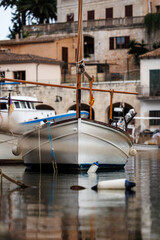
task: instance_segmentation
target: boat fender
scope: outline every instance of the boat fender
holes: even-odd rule
[[[12,150],[12,152],[15,156],[19,156],[21,152],[20,153],[20,149],[16,146],[14,146]]]
[[[136,184],[135,183],[130,181],[126,179],[118,179],[114,180],[110,180],[98,182],[98,184],[92,187],[93,188],[91,189],[96,191],[100,189],[111,189],[109,190],[114,189],[128,190],[132,189],[131,188],[136,186]]]
[[[129,152],[130,157],[131,156],[135,156],[137,153],[136,149],[132,148],[131,148]]]
[[[0,114],[0,125],[2,125],[3,121],[3,117],[1,113]]]
[[[98,161],[96,162],[94,162],[90,167],[87,172],[88,173],[95,173],[97,170],[99,166]]]

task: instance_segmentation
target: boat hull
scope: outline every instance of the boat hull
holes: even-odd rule
[[[0,132],[0,163],[2,164],[4,160],[4,163],[18,163],[22,162],[22,155],[20,154],[17,156],[14,155],[12,151],[14,147],[16,147],[18,143],[18,137],[17,135],[13,135],[10,133]]]
[[[25,165],[35,167],[41,164],[46,165],[57,164],[58,168],[69,169],[88,169],[92,163],[98,161],[100,169],[111,168],[119,168],[124,167],[129,156],[129,151],[132,145],[132,142],[129,136],[123,131],[102,123],[97,122],[84,119],[73,119],[70,120],[49,125],[43,126],[43,127],[23,135],[20,145],[22,151],[22,155]]]

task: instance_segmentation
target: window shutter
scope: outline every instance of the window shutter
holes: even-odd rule
[[[109,49],[112,50],[114,49],[114,37],[110,37],[110,45]]]
[[[72,13],[68,14],[67,15],[67,22],[73,22],[74,20],[74,14]]]
[[[87,12],[88,16],[88,20],[94,20],[94,10],[90,11]]]
[[[130,41],[130,37],[129,36],[125,36],[125,48],[128,48],[128,45]]]
[[[153,70],[150,70],[150,96],[160,96],[160,71],[159,69],[155,70],[157,69]]]
[[[113,18],[113,8],[106,8],[106,19],[111,18]]]
[[[133,15],[133,6],[132,5],[128,5],[126,6],[125,7],[125,17],[132,17]]]

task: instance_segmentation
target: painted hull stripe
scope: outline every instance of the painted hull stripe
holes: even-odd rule
[[[73,113],[69,114],[64,114],[51,117],[41,118],[43,119],[38,119],[31,121],[24,122],[19,124],[24,125],[35,123],[36,123],[40,122],[46,119],[49,121],[51,120],[65,118],[66,117],[70,118],[71,117],[76,117],[76,113]],[[83,114],[87,116],[88,118],[89,114],[90,113],[85,112],[81,112],[81,116]]]

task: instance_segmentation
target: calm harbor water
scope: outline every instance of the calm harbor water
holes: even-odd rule
[[[4,178],[2,184],[0,214],[0,239],[9,239],[13,240],[28,239],[42,239],[46,240],[53,239],[62,239],[75,240],[79,239],[86,240],[90,239],[111,240],[159,240],[160,238],[160,177],[160,150],[148,150],[138,152],[136,157],[130,159],[126,166],[124,171],[114,172],[103,172],[88,175],[87,173],[75,174],[59,174],[56,176],[50,173],[36,173],[26,172],[24,165],[8,166],[1,166],[3,172],[16,180],[22,181],[32,187],[24,189],[17,188],[17,186]],[[98,181],[114,179],[120,178],[126,178],[132,181],[136,182],[136,187],[130,192],[110,190],[102,190],[97,192],[91,189],[92,186],[96,185]],[[76,191],[69,188],[74,185],[84,186],[85,190]]]

